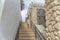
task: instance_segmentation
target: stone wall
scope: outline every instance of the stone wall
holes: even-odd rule
[[[46,35],[47,39],[45,40],[60,40],[60,0],[45,0],[46,2],[45,9],[46,7],[46,15],[45,13],[46,17]]]
[[[36,24],[41,25],[41,24],[45,26],[45,21],[44,16],[45,18],[45,13],[44,6],[40,5],[40,3],[31,3],[29,6],[27,14],[29,18],[28,18],[30,22],[31,27],[33,25],[31,24]]]
[[[37,24],[37,8],[32,8],[31,19],[31,21],[35,24]]]

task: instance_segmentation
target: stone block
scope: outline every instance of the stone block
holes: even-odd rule
[[[60,23],[57,23],[54,25],[55,29],[60,30]]]
[[[55,17],[55,20],[58,22],[60,22],[60,16],[56,16],[58,17]]]

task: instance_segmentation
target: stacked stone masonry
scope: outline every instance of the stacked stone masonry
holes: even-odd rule
[[[46,19],[46,40],[60,40],[60,0],[45,0],[46,2],[45,9],[46,7],[46,15],[45,13]]]

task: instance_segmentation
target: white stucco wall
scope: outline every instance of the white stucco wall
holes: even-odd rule
[[[20,20],[21,22],[20,18],[21,20],[21,16],[18,15],[21,14],[20,11],[20,1],[18,0],[5,0],[5,4],[4,5],[2,14],[1,19],[1,20],[0,24],[1,22],[0,27],[0,40],[15,40],[16,35],[19,23]]]
[[[0,0],[0,22],[1,24],[1,19],[2,13],[4,2],[6,0]]]
[[[1,15],[0,17],[0,24],[1,22]]]

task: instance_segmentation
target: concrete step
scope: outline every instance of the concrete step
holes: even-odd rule
[[[19,35],[19,40],[35,40],[35,33],[30,27],[29,29],[27,23],[23,23],[22,26],[22,28],[21,26],[19,30],[19,34],[18,37]]]
[[[26,34],[28,35],[24,34],[22,34],[18,36],[25,37],[25,36],[28,37],[35,37],[35,34]]]
[[[19,32],[19,34],[36,34],[33,32]]]
[[[29,37],[31,36],[25,37],[21,37],[20,35],[20,38],[27,39],[31,39],[36,37]]]
[[[36,40],[34,39],[18,39],[21,40]]]
[[[28,30],[26,30],[20,30],[20,32],[34,32],[30,30],[26,31]]]
[[[31,37],[33,38],[25,38],[21,37],[23,38],[19,38],[19,40],[34,40],[36,38]]]

